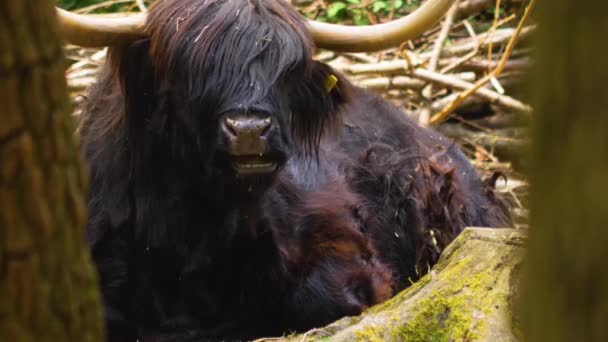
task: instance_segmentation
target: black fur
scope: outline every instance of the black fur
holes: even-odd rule
[[[152,297],[158,305],[150,304],[137,311],[139,317],[173,307],[172,315],[163,316],[156,322],[157,326],[140,326],[137,335],[142,341],[196,341],[212,339],[245,339],[301,331],[327,324],[343,316],[360,314],[363,310],[390,297],[394,287],[390,271],[379,260],[369,241],[363,233],[359,216],[356,212],[363,209],[364,201],[351,191],[344,178],[332,168],[324,169],[305,167],[302,160],[292,160],[282,173],[276,185],[267,192],[256,210],[240,213],[237,220],[242,232],[227,246],[219,247],[218,255],[209,255],[210,247],[207,240],[192,248],[189,259],[180,263],[184,269],[174,275],[181,285],[172,289],[173,293],[155,294],[141,284],[139,298],[134,301],[140,305]],[[156,258],[150,267],[158,267],[164,263],[162,258]],[[148,280],[153,283],[167,281],[164,277]],[[166,272],[158,273],[166,275],[171,267],[167,265]]]
[[[110,341],[187,339],[246,337],[308,329],[347,314],[356,314],[424,273],[420,268],[436,261],[439,252],[467,225],[501,226],[508,223],[504,208],[494,196],[490,184],[482,183],[462,153],[442,136],[417,126],[386,102],[349,84],[340,74],[337,87],[327,93],[324,80],[334,72],[327,65],[311,60],[312,43],[302,19],[282,0],[158,0],[150,10],[147,26],[150,37],[112,49],[80,119],[81,142],[90,172],[88,242],[100,275]],[[229,169],[226,147],[218,133],[220,120],[235,113],[257,113],[274,118],[269,154],[287,168],[277,173],[243,179]]]

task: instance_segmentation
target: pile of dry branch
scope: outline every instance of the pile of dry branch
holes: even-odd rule
[[[536,27],[528,16],[533,0],[459,0],[450,10],[441,23],[418,39],[406,42],[399,48],[371,54],[319,51],[316,57],[348,76],[354,83],[380,93],[402,108],[422,125],[433,126],[462,145],[475,165],[482,171],[501,171],[508,176],[509,182],[500,182],[499,190],[507,193],[513,204],[515,216],[525,223],[527,185],[521,174],[526,165],[523,154],[528,142],[525,128],[533,110],[527,103],[525,81],[530,66],[532,49],[528,43]],[[68,58],[74,62],[67,71],[67,78],[75,103],[79,103],[86,88],[93,83],[98,69],[105,59],[105,50],[93,50],[67,46]],[[308,10],[327,5],[325,0],[292,1]],[[128,2],[145,11],[143,1],[121,0]]]

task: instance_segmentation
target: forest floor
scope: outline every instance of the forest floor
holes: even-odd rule
[[[451,138],[460,145],[483,177],[497,171],[504,173],[507,181],[497,181],[497,189],[510,203],[517,227],[527,227],[527,200],[528,194],[526,150],[529,142],[527,130],[532,113],[526,80],[533,52],[530,42],[536,28],[532,19],[526,17],[526,6],[530,0],[462,0],[457,2],[440,23],[417,39],[404,43],[401,47],[374,53],[337,53],[329,51],[317,51],[316,59],[325,62],[346,75],[356,84],[378,93],[398,106],[408,115],[424,126],[430,126]],[[377,0],[354,0],[342,1],[320,0],[297,0],[291,2],[296,4],[301,12],[310,18],[347,23],[359,22],[363,19],[368,23],[384,22],[411,11],[419,1]],[[93,83],[99,68],[105,60],[106,49],[89,49],[67,46],[66,51],[71,64],[67,71],[67,78],[78,115],[78,106],[85,98],[86,88]],[[122,1],[145,11],[146,1]],[[85,12],[102,8],[104,4],[115,5],[117,1],[106,1],[91,8],[79,10]]]

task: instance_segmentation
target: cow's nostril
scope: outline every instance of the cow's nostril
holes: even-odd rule
[[[232,137],[237,137],[238,135],[237,130],[238,132],[238,121],[234,120],[235,119],[225,118],[223,127],[224,125],[225,130],[228,134],[234,136]]]

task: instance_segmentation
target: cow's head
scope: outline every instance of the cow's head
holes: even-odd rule
[[[147,31],[150,35],[149,51],[155,70],[166,84],[175,107],[175,113],[202,143],[212,147],[213,163],[222,170],[230,170],[240,177],[271,174],[281,167],[292,152],[301,147],[308,153],[314,149],[324,128],[337,116],[344,92],[340,91],[340,85],[325,87],[326,83],[336,77],[328,67],[312,60],[312,42],[304,22],[284,0],[238,0],[204,1],[164,0],[151,9],[147,23]]]
[[[313,40],[320,46],[341,50],[363,50],[380,49],[403,41],[423,31],[436,21],[454,0],[430,0],[412,15],[390,23],[368,27],[345,27],[304,20],[283,0],[158,0],[147,14],[117,19],[90,18],[59,11],[62,32],[68,41],[81,45],[121,45],[118,64],[126,106],[127,121],[140,139],[139,144],[163,146],[173,157],[181,155],[195,166],[199,164],[209,173],[219,173],[231,179],[229,184],[267,183],[291,155],[297,152],[310,153],[315,151],[321,136],[339,116],[340,105],[347,100],[347,84],[326,65],[312,60]]]

